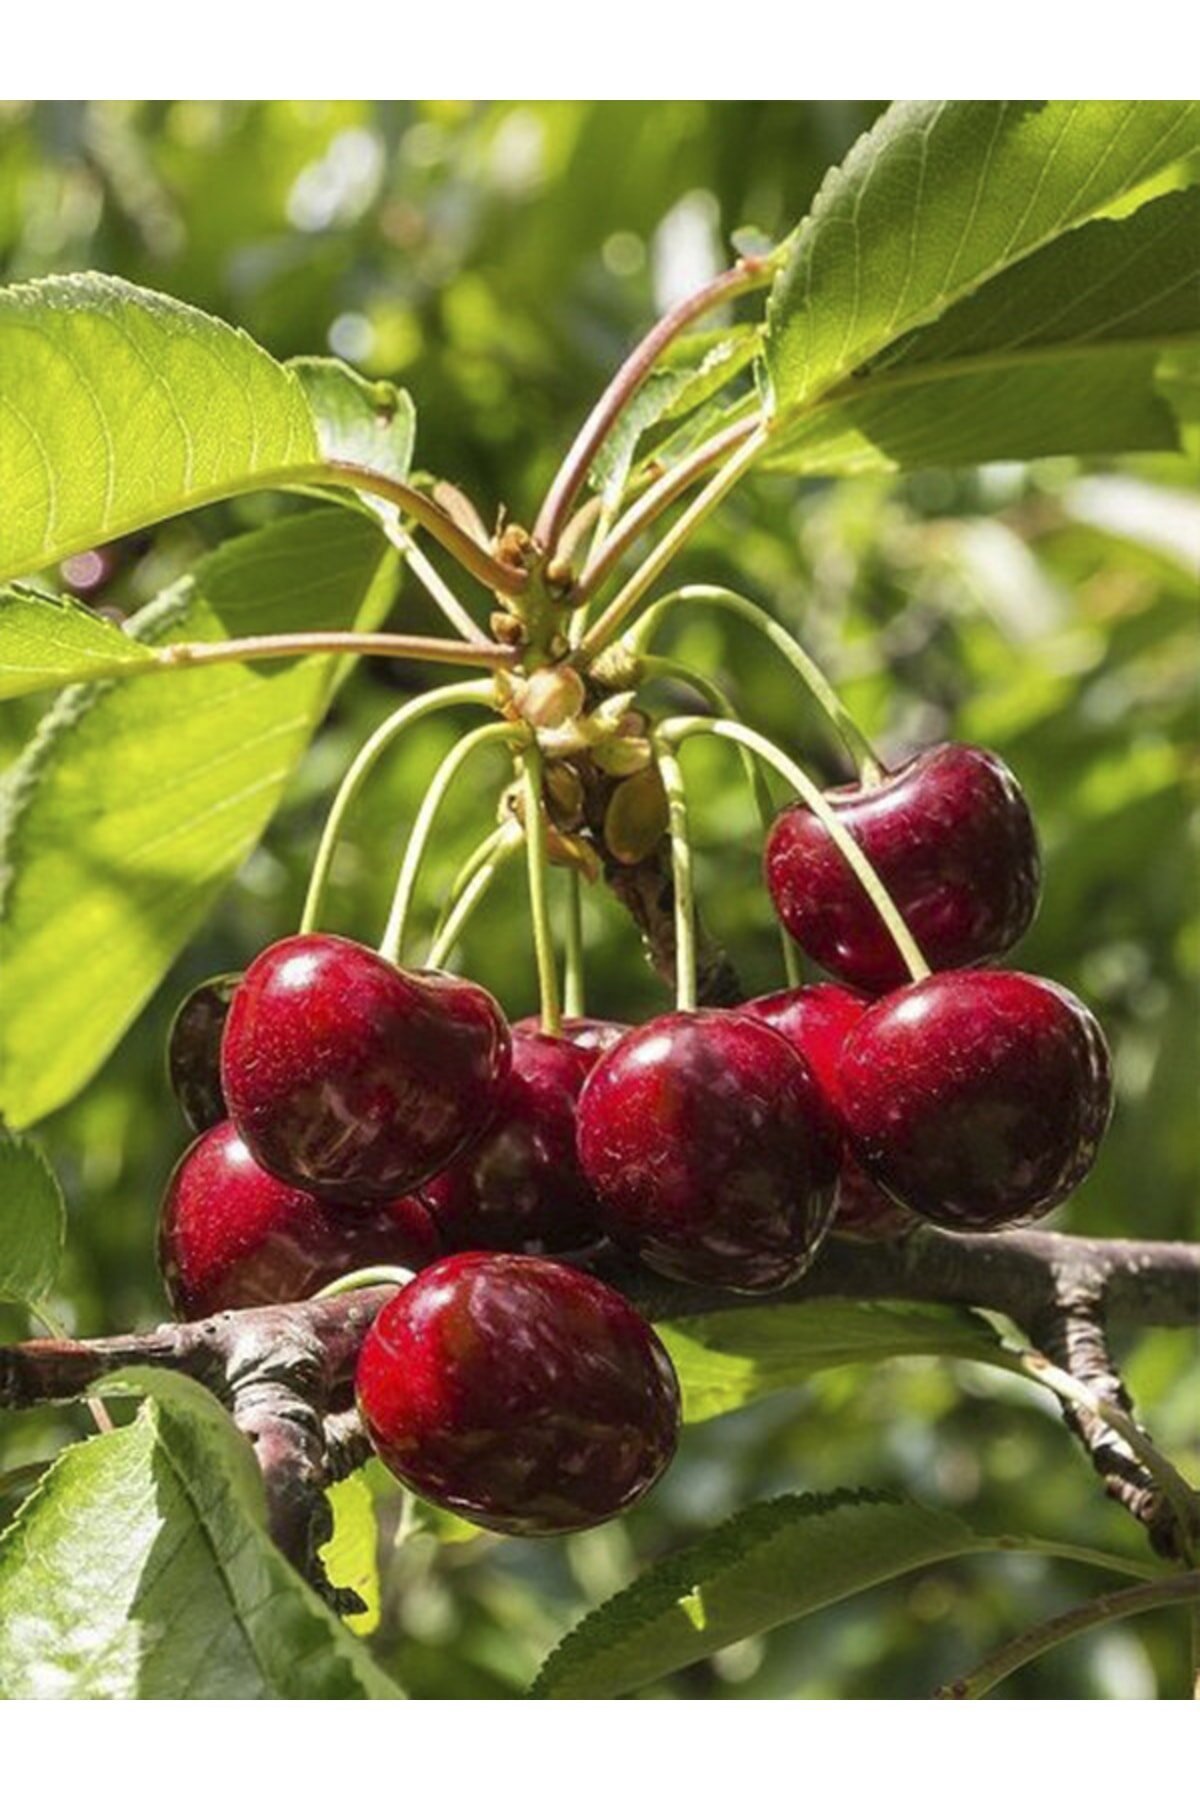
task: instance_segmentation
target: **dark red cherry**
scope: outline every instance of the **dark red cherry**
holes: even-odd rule
[[[738,1009],[773,1026],[805,1058],[833,1114],[841,1121],[839,1066],[845,1038],[872,1004],[868,998],[834,984],[819,984],[783,990],[746,1002]],[[868,1177],[844,1144],[832,1230],[836,1234],[875,1239],[894,1237],[912,1229],[918,1222]]]
[[[368,1332],[357,1366],[357,1394],[361,1415],[376,1451],[397,1478],[429,1500],[494,1531],[517,1535],[540,1535],[589,1528],[630,1506],[660,1477],[674,1453],[679,1427],[679,1392],[672,1364],[654,1332],[621,1295],[583,1272],[533,1257],[468,1253],[437,1262],[387,1303]]]
[[[562,1018],[561,1036],[579,1047],[600,1053],[608,1049],[629,1031],[630,1027],[623,1023],[584,1016]],[[538,1035],[543,1031],[540,1016],[532,1015],[514,1022],[512,1032],[517,1035]]]
[[[594,1199],[580,1167],[575,1144],[576,1106],[579,1092],[599,1053],[564,1039],[518,1029],[514,1031],[512,1068],[502,1087],[492,1122],[480,1140],[420,1190],[448,1247],[456,1249],[565,1250],[593,1242],[600,1234]]]
[[[1081,1001],[1051,981],[1009,971],[968,971],[935,975],[874,1004],[846,1040],[840,1068],[843,1115],[856,1156],[870,1174],[915,1214],[950,1229],[993,1230],[1037,1219],[1067,1197],[1091,1167],[1111,1114],[1111,1074],[1107,1048],[1099,1024]]]
[[[258,1166],[228,1120],[209,1130],[188,1149],[174,1170],[163,1200],[158,1237],[159,1264],[174,1312],[181,1318],[202,1318],[214,1312],[304,1299],[351,1269],[382,1263],[420,1269],[441,1253],[437,1232],[425,1208],[414,1198],[400,1198],[384,1208],[351,1210],[289,1187]]]
[[[220,1049],[223,1030],[234,992],[242,976],[233,972],[209,978],[191,991],[176,1010],[168,1035],[167,1059],[169,1080],[185,1119],[194,1132],[205,1131],[227,1116],[220,1080]]]
[[[944,743],[915,757],[874,785],[833,789],[825,796],[877,871],[933,968],[966,967],[1001,955],[1019,939],[1034,918],[1040,889],[1039,853],[1029,810],[1015,778],[999,758],[971,746]],[[853,986],[881,993],[907,980],[905,968],[873,905],[822,824],[805,806],[788,806],[774,821],[765,852],[766,878],[777,913],[788,931],[821,966]]]
[[[818,1247],[832,1215],[840,1149],[837,1129],[811,1070],[776,1030],[745,1014],[705,1010],[667,1015],[634,1029],[602,1057],[587,1080],[579,1104],[580,1162],[597,1198],[602,1223],[613,1240],[635,1249],[648,1265],[673,1278],[751,1292],[779,1288],[804,1272]]]
[[[231,1006],[222,1044],[222,1083],[230,1116],[257,1161],[279,1179],[328,1199],[377,1204],[410,1191],[438,1172],[487,1128],[511,1060],[510,1034],[500,1009],[486,990],[460,979],[403,972],[360,943],[315,933],[283,940],[266,949],[246,971]]]

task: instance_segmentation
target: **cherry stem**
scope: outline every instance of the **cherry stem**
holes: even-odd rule
[[[582,608],[601,585],[636,539],[664,510],[715,463],[751,436],[758,426],[757,416],[736,422],[703,443],[660,476],[624,514],[598,545],[593,545],[589,558],[571,596],[573,607]]]
[[[677,607],[697,603],[711,604],[753,625],[789,663],[838,734],[864,785],[877,786],[885,773],[868,738],[857,725],[825,675],[788,631],[759,605],[735,591],[718,586],[696,584],[683,587],[653,604],[625,634],[624,643],[633,654],[640,654],[667,615]]]
[[[335,853],[346,816],[368,775],[383,752],[400,734],[420,720],[452,705],[467,704],[491,705],[494,699],[494,688],[489,680],[449,685],[418,696],[390,715],[363,744],[344,777],[329,811],[314,861],[299,927],[302,934],[314,929],[328,883]]]
[[[639,656],[640,671],[646,679],[667,679],[690,685],[724,718],[737,720],[739,715],[733,705],[717,682],[668,656]],[[763,833],[769,832],[777,811],[771,792],[757,759],[746,747],[738,746],[739,753]],[[803,977],[796,945],[782,924],[778,930],[786,983],[790,987],[799,986]]]
[[[877,911],[913,981],[925,979],[932,971],[875,869],[813,780],[788,756],[764,736],[741,723],[724,719],[680,718],[666,722],[658,728],[658,735],[675,744],[697,735],[712,735],[745,745],[766,762],[794,789],[820,820]]]
[[[491,887],[500,871],[521,847],[523,833],[510,822],[491,835],[470,860],[473,865],[444,920],[439,926],[425,961],[427,967],[441,969],[457,944],[462,932]]]
[[[585,662],[593,660],[620,630],[645,593],[686,542],[733,488],[756,458],[767,440],[766,427],[760,423],[699,493],[676,522],[666,533],[583,637],[578,653]]]
[[[747,257],[671,308],[650,330],[621,365],[592,410],[564,458],[540,510],[533,536],[548,556],[556,547],[573,501],[582,486],[600,448],[627,404],[644,384],[662,352],[696,320],[726,302],[771,282],[776,265],[768,258]]]
[[[401,1288],[407,1285],[415,1278],[414,1272],[401,1266],[373,1265],[351,1271],[329,1283],[311,1297],[315,1300],[322,1300],[362,1289],[388,1284]]]
[[[1074,1407],[1094,1415],[1120,1437],[1154,1479],[1176,1517],[1183,1544],[1194,1548],[1200,1523],[1199,1498],[1170,1459],[1163,1455],[1125,1410],[1095,1393],[1088,1385],[1035,1350],[1021,1350],[1002,1345],[995,1357],[997,1365],[1038,1383]]]
[[[438,812],[459,769],[477,749],[493,743],[519,741],[526,729],[504,721],[499,721],[479,728],[461,737],[443,759],[427,788],[408,838],[387,923],[379,948],[380,955],[399,965],[402,961],[408,920],[422,863],[427,852]]]
[[[567,1017],[580,1017],[586,1013],[585,961],[584,956],[582,918],[582,882],[578,869],[569,869],[567,873],[567,902],[565,916],[564,949],[564,1009]]]
[[[523,801],[523,822],[526,844],[531,922],[540,998],[541,1028],[547,1035],[561,1036],[562,1019],[557,970],[547,891],[548,856],[546,823],[542,799],[542,756],[535,742],[523,747],[520,758]]]
[[[317,631],[251,637],[210,642],[168,644],[154,651],[149,658],[130,663],[113,671],[120,679],[220,664],[308,656],[313,654],[363,656],[433,662],[456,666],[501,668],[512,666],[519,658],[520,650],[486,640],[469,642],[441,638],[347,631]]]
[[[389,539],[401,553],[406,563],[446,618],[460,633],[466,641],[477,644],[489,643],[486,635],[421,549],[410,532],[397,521],[389,521],[386,529]]]
[[[528,583],[525,572],[499,560],[464,529],[431,497],[394,477],[348,462],[334,460],[295,471],[289,477],[289,486],[344,486],[382,498],[416,521],[489,590],[511,596],[519,595]]]
[[[656,731],[652,740],[658,767],[668,801],[674,902],[676,975],[676,1006],[678,1011],[693,1011],[697,1006],[696,927],[693,868],[687,797],[680,765],[669,738]]]
[[[1035,1626],[1015,1638],[976,1667],[970,1674],[936,1690],[935,1699],[980,1699],[1005,1678],[1046,1651],[1090,1629],[1160,1607],[1200,1601],[1200,1573],[1188,1573],[1111,1592]]]

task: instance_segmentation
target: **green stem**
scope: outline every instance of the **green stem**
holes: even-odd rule
[[[561,1033],[562,1019],[557,970],[547,892],[547,871],[548,863],[546,822],[542,798],[542,757],[537,745],[530,743],[521,752],[524,828],[526,842],[531,920],[539,989],[542,1031],[556,1036]]]
[[[694,1011],[697,1006],[696,928],[692,855],[686,791],[679,762],[675,756],[669,739],[656,733],[653,740],[657,764],[668,800],[674,898],[676,981],[676,1006],[679,1011]]]
[[[400,1266],[374,1265],[354,1270],[332,1281],[311,1297],[315,1300],[328,1299],[344,1293],[387,1284],[402,1288],[414,1279],[414,1272]]]
[[[495,828],[479,842],[457,870],[451,880],[438,916],[434,931],[435,939],[442,933],[454,906],[480,867],[485,863],[511,830],[517,829],[518,838],[521,834],[510,819]]]
[[[876,909],[913,981],[923,980],[931,973],[928,964],[873,866],[816,785],[793,760],[762,735],[739,722],[723,719],[679,718],[659,726],[658,735],[675,744],[696,735],[711,735],[747,746],[778,772],[818,817]]]
[[[436,818],[449,788],[462,765],[478,749],[493,743],[512,742],[521,736],[523,728],[502,721],[480,727],[461,738],[444,758],[428,787],[409,836],[388,920],[380,945],[380,955],[398,964],[402,961],[406,929],[417,882]]]
[[[567,873],[567,899],[564,941],[564,1009],[567,1017],[580,1017],[586,1014],[586,997],[582,918],[582,881],[578,869],[569,869]]]
[[[1100,1625],[1165,1606],[1200,1601],[1200,1573],[1188,1572],[1161,1581],[1146,1583],[1102,1595],[1092,1601],[1043,1622],[1013,1639],[965,1676],[937,1690],[937,1699],[980,1699],[1005,1678],[1051,1648]]]
[[[301,934],[314,929],[329,878],[332,862],[345,818],[366,778],[383,752],[398,735],[420,720],[452,705],[469,704],[491,705],[495,690],[489,680],[451,685],[417,696],[389,716],[364,743],[344,777],[329,812],[315,858],[299,927]]]
[[[411,534],[400,523],[389,518],[386,528],[389,539],[401,552],[408,566],[447,620],[458,630],[466,641],[477,644],[489,642],[486,635],[423,552]]]
[[[175,643],[156,648],[150,657],[114,669],[115,676],[132,677],[237,662],[291,658],[315,654],[365,656],[434,662],[454,666],[499,668],[513,665],[519,658],[519,650],[484,639],[470,642],[448,639],[350,631],[317,631],[277,634],[209,642]]]
[[[333,460],[289,472],[288,483],[294,486],[339,486],[373,494],[393,504],[400,512],[417,520],[462,566],[490,590],[512,596],[521,594],[529,580],[525,572],[500,561],[455,522],[432,497],[393,477],[346,461]]]
[[[709,703],[720,717],[737,720],[737,711],[718,683],[672,658],[650,655],[639,655],[640,670],[647,679],[669,679],[690,685]],[[739,755],[743,765],[763,834],[768,834],[778,810],[757,759],[747,748],[739,746]],[[796,946],[787,930],[780,925],[779,938],[787,986],[798,987],[802,980],[802,972]]]
[[[698,584],[684,587],[653,604],[626,634],[625,643],[634,654],[642,652],[666,615],[676,606],[700,602],[716,606],[755,626],[790,664],[837,732],[864,783],[876,786],[885,774],[871,745],[821,670],[785,628],[758,605],[734,591],[717,586]]]
[[[442,968],[455,947],[468,922],[491,887],[500,871],[519,849],[523,835],[515,825],[510,824],[488,839],[489,853],[475,864],[444,921],[439,926],[430,950],[425,960],[426,966],[436,969]]]
[[[584,636],[579,650],[585,663],[595,658],[620,630],[645,593],[691,536],[734,487],[761,451],[767,439],[766,427],[760,425],[719,469],[667,532]]]
[[[1197,1495],[1171,1461],[1153,1443],[1124,1410],[1094,1393],[1084,1382],[1051,1362],[1038,1351],[999,1346],[991,1361],[1042,1386],[1075,1407],[1098,1418],[1123,1440],[1155,1481],[1176,1516],[1184,1544],[1195,1547],[1197,1532]]]

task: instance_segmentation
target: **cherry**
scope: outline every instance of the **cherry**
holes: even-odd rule
[[[602,1052],[609,1048],[628,1032],[630,1027],[623,1023],[584,1016],[562,1018],[560,1031],[562,1037],[582,1048]],[[516,1021],[511,1028],[515,1035],[534,1035],[542,1033],[540,1016],[532,1015]]]
[[[448,1247],[460,1249],[563,1250],[591,1243],[600,1235],[594,1200],[580,1168],[575,1143],[576,1101],[599,1052],[563,1038],[514,1028],[512,1068],[502,1087],[493,1121],[481,1138],[421,1190]]]
[[[840,1066],[843,1114],[856,1155],[872,1177],[920,1217],[952,1229],[994,1230],[1036,1219],[1066,1198],[1091,1167],[1112,1112],[1109,1054],[1099,1024],[1084,1004],[1054,982],[1005,970],[937,974],[874,1004],[847,1038]]]
[[[204,1318],[213,1312],[304,1299],[350,1269],[381,1263],[420,1269],[440,1254],[439,1235],[420,1201],[404,1197],[381,1209],[351,1211],[284,1184],[258,1166],[228,1120],[210,1129],[187,1150],[172,1174],[164,1197],[159,1226],[159,1264],[174,1311],[179,1318]]]
[[[802,1274],[819,1246],[833,1211],[839,1152],[837,1129],[811,1070],[779,1033],[758,1020],[736,1012],[700,1011],[667,1015],[632,1030],[600,1059],[585,1084],[579,1105],[580,1163],[595,1192],[602,1222],[615,1241],[634,1248],[648,1265],[673,1278],[751,1292],[778,1288]]]
[[[256,1160],[279,1179],[328,1199],[378,1203],[410,1191],[435,1174],[486,1130],[511,1060],[509,1029],[495,1001],[480,986],[454,977],[403,972],[360,943],[317,933],[281,940],[262,952],[242,978],[230,1010],[222,1045],[222,1082],[229,1113]]]
[[[870,1006],[870,999],[834,984],[818,984],[779,991],[744,1003],[738,1009],[776,1028],[806,1060],[833,1114],[841,1120],[839,1066],[844,1040]],[[913,1228],[917,1221],[871,1180],[844,1144],[838,1184],[837,1202],[831,1229],[836,1234],[874,1239],[893,1237]]]
[[[220,1047],[224,1024],[241,975],[232,973],[213,976],[195,987],[182,1002],[174,1015],[168,1036],[167,1059],[169,1078],[184,1118],[193,1131],[199,1133],[220,1122],[227,1114],[220,1082]]]
[[[679,1430],[679,1390],[670,1360],[654,1332],[620,1294],[580,1271],[533,1257],[468,1253],[447,1258],[425,1271],[384,1306],[368,1333],[358,1363],[356,1383],[360,1412],[376,1452],[397,1478],[431,1501],[492,1530],[519,1536],[588,1529],[630,1506],[659,1478],[673,1455]]]
[[[928,749],[885,777],[878,785],[835,788],[825,796],[876,869],[932,967],[942,969],[972,965],[1001,955],[1020,938],[1035,916],[1040,884],[1039,854],[1030,812],[1014,776],[998,758],[975,747],[950,743]],[[765,875],[777,913],[788,931],[819,964],[853,986],[881,993],[906,980],[906,970],[874,907],[824,827],[806,807],[796,803],[777,815],[765,851]]]

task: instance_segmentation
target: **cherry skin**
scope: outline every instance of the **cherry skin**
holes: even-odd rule
[[[284,1184],[258,1166],[228,1120],[210,1129],[187,1149],[170,1178],[161,1210],[158,1243],[159,1264],[175,1315],[186,1319],[203,1318],[214,1312],[304,1299],[351,1269],[381,1264],[421,1269],[441,1253],[438,1234],[424,1206],[412,1197],[372,1210],[342,1208]]]
[[[560,1036],[579,1047],[600,1053],[608,1049],[629,1031],[630,1026],[619,1022],[581,1016],[562,1018]],[[516,1021],[512,1027],[514,1035],[538,1035],[543,1031],[540,1016],[532,1015]]]
[[[972,746],[950,743],[929,749],[886,776],[878,785],[831,789],[825,797],[875,867],[931,966],[936,970],[973,965],[1000,956],[1018,940],[1034,918],[1040,891],[1040,861],[1031,815],[1015,778],[1000,759]],[[884,992],[907,980],[905,967],[873,905],[823,825],[799,803],[777,815],[765,851],[765,875],[777,913],[788,931],[821,966],[852,986],[874,992]]]
[[[575,1142],[576,1106],[579,1092],[599,1053],[566,1039],[514,1028],[512,1070],[503,1085],[493,1120],[481,1139],[420,1190],[448,1247],[456,1249],[566,1250],[594,1242],[599,1234],[595,1203],[579,1164]]]
[[[634,1029],[602,1057],[587,1080],[579,1104],[579,1159],[596,1195],[602,1225],[616,1242],[634,1249],[650,1267],[679,1280],[754,1292],[775,1289],[799,1277],[811,1261],[832,1217],[840,1148],[836,1126],[810,1068],[777,1031],[744,1013],[701,1010],[664,1016]]]
[[[184,1118],[194,1132],[199,1133],[220,1122],[227,1114],[220,1082],[220,1048],[224,1026],[232,999],[241,977],[232,972],[211,977],[194,988],[177,1008],[168,1035],[167,1058],[169,1079]]]
[[[222,1042],[222,1083],[230,1117],[258,1163],[281,1180],[330,1200],[380,1204],[417,1188],[464,1150],[487,1128],[511,1061],[510,1032],[497,1004],[481,987],[453,977],[402,972],[367,947],[334,936],[314,934],[285,939],[264,950],[247,971],[233,999]]]
[[[466,1253],[437,1262],[386,1304],[369,1330],[359,1358],[356,1381],[359,1409],[375,1450],[396,1478],[429,1500],[493,1531],[516,1535],[542,1535],[589,1528],[624,1510],[645,1493],[671,1461],[679,1431],[679,1391],[671,1361],[654,1332],[620,1294],[582,1272],[534,1257]]]
[[[833,1114],[841,1121],[839,1066],[845,1039],[871,1005],[870,999],[835,984],[818,984],[777,991],[745,1003],[738,1009],[774,1027],[805,1058]],[[914,1228],[916,1219],[893,1201],[860,1167],[844,1143],[832,1229],[833,1234],[871,1239],[894,1238]]]
[[[1111,1114],[1111,1070],[1103,1033],[1090,1011],[1066,989],[1040,978],[1009,971],[959,971],[933,976],[874,1004],[846,1039],[840,1066],[843,1115],[855,1154],[871,1176],[918,1216],[951,1229],[988,1231],[1030,1222],[1065,1200],[1092,1166]]]

